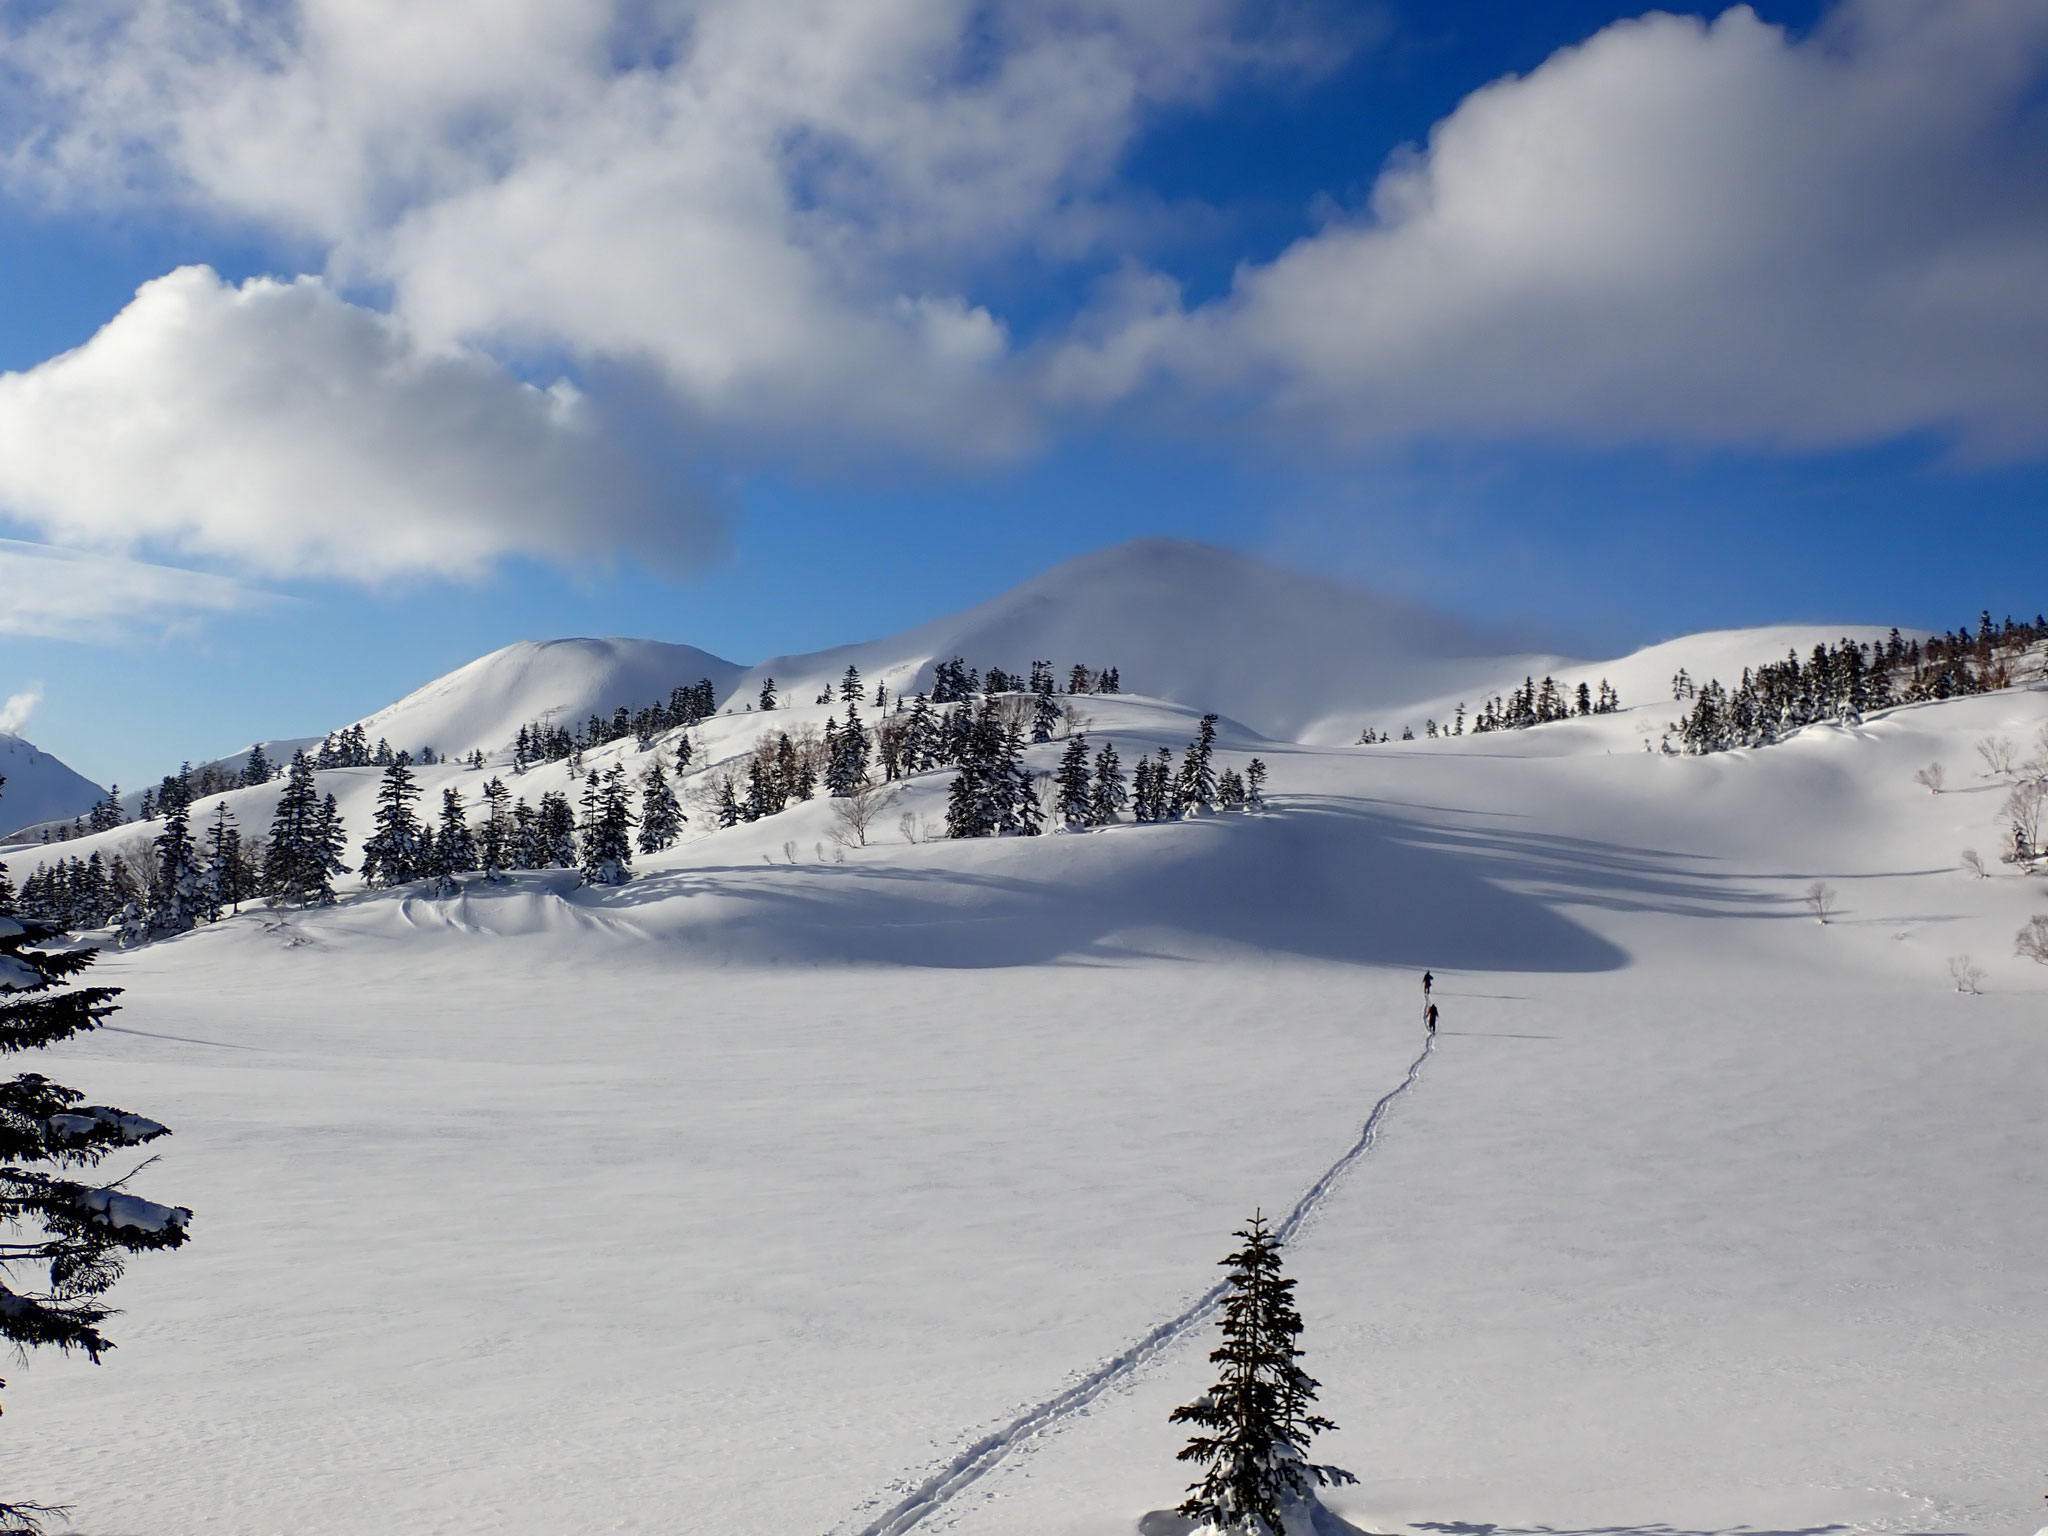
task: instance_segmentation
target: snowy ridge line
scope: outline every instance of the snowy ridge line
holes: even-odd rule
[[[1210,1314],[1222,1300],[1228,1284],[1220,1281],[1187,1307],[1059,1393],[1025,1410],[1009,1423],[965,1448],[873,1522],[859,1529],[855,1536],[903,1536],[993,1469],[1014,1447],[1095,1400],[1114,1383],[1129,1375]],[[1432,1033],[1400,1082],[1377,1101],[1361,1128],[1358,1138],[1303,1194],[1274,1232],[1283,1246],[1321,1206],[1342,1175],[1369,1151],[1391,1106],[1412,1088],[1435,1045]]]

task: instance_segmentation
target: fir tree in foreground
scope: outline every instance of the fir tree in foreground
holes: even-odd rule
[[[161,1124],[116,1108],[80,1103],[84,1095],[33,1072],[0,1083],[0,1341],[20,1355],[37,1346],[82,1353],[95,1362],[113,1346],[98,1326],[111,1314],[100,1299],[120,1276],[126,1254],[183,1245],[192,1213],[186,1208],[159,1205],[123,1191],[124,1178],[102,1185],[66,1176],[95,1167],[111,1155],[169,1133]],[[53,952],[36,947],[57,934],[53,927],[22,922],[0,910],[0,1056],[46,1047],[90,1031],[114,1011],[117,989],[67,985],[94,961],[96,950]],[[13,1498],[0,1489],[0,1533],[36,1532],[44,1518],[64,1511]]]
[[[1307,1503],[1317,1486],[1357,1481],[1349,1472],[1305,1460],[1313,1435],[1337,1426],[1310,1410],[1319,1384],[1298,1366],[1302,1321],[1291,1296],[1296,1282],[1282,1275],[1278,1240],[1257,1213],[1236,1235],[1244,1245],[1221,1262],[1230,1270],[1220,1323],[1223,1344],[1208,1357],[1223,1368],[1215,1385],[1199,1399],[1172,1412],[1171,1422],[1195,1424],[1197,1431],[1177,1458],[1205,1468],[1178,1512],[1216,1532],[1239,1536],[1281,1536],[1289,1510]]]

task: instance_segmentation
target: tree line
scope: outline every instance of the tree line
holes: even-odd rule
[[[1808,725],[1828,721],[1853,721],[1869,711],[1895,705],[1983,693],[2013,686],[2024,653],[2048,638],[2048,620],[1995,625],[1986,610],[1974,631],[1955,631],[1923,641],[1905,641],[1895,627],[1884,642],[1862,643],[1845,637],[1834,645],[1817,644],[1804,663],[1790,650],[1784,660],[1746,669],[1732,690],[1716,679],[1697,685],[1682,668],[1673,680],[1674,700],[1692,705],[1683,718],[1671,724],[1663,744],[1666,752],[1693,755],[1773,744]]]
[[[1602,677],[1596,690],[1583,679],[1569,692],[1548,675],[1539,684],[1529,676],[1522,687],[1503,698],[1497,695],[1483,702],[1481,710],[1471,718],[1471,733],[1524,729],[1568,719],[1616,713],[1621,707],[1619,693]],[[1467,709],[1463,701],[1458,702],[1452,722],[1441,726],[1433,718],[1425,722],[1424,734],[1427,739],[1466,735]],[[1394,738],[1367,725],[1356,744],[1371,745],[1389,742]],[[1404,726],[1400,740],[1416,740],[1412,726]]]

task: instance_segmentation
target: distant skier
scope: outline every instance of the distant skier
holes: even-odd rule
[[[1438,1017],[1438,1010],[1434,1004],[1430,1003],[1426,1009],[1425,1018],[1428,1035],[1432,1036],[1436,1033]]]
[[[1422,981],[1422,985],[1426,1004],[1429,1000],[1433,983],[1433,974],[1426,970]]]

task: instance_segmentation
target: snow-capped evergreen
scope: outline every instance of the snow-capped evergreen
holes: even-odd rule
[[[672,847],[681,835],[682,823],[686,819],[657,757],[649,766],[641,781],[642,793],[637,842],[639,851],[644,854],[656,853]]]
[[[363,869],[364,880],[371,885],[389,887],[410,882],[425,873],[425,831],[411,809],[420,792],[409,767],[409,757],[401,752],[389,763],[378,791],[373,834],[365,841]]]
[[[1059,812],[1064,826],[1080,827],[1092,824],[1093,788],[1086,740],[1084,735],[1078,733],[1070,738],[1055,775]]]
[[[1089,823],[1097,827],[1112,825],[1118,821],[1128,802],[1125,777],[1113,742],[1106,739],[1094,762],[1089,809]]]
[[[147,927],[152,934],[167,935],[189,931],[204,918],[206,906],[203,871],[190,834],[188,805],[179,801],[173,804],[153,845],[156,861],[156,876],[149,894],[146,916]]]
[[[1206,713],[1200,720],[1196,738],[1187,748],[1172,788],[1174,814],[1185,817],[1214,807],[1217,787],[1212,762],[1218,716]]]
[[[631,879],[632,837],[635,820],[629,802],[625,768],[615,765],[600,778],[594,770],[588,775],[582,801],[583,819],[580,831],[580,870],[587,884],[607,886],[623,885]]]
[[[187,1240],[192,1211],[159,1204],[124,1190],[125,1179],[102,1184],[74,1176],[114,1155],[169,1134],[163,1124],[115,1107],[83,1103],[84,1095],[38,1073],[22,1073],[0,1084],[0,1341],[22,1355],[38,1347],[80,1353],[96,1363],[113,1346],[100,1327],[114,1312],[101,1299],[119,1278],[129,1254],[179,1247]],[[47,1047],[95,1030],[115,1011],[118,989],[73,985],[97,958],[94,949],[59,951],[44,947],[56,929],[0,915],[0,1056]],[[0,1530],[35,1531],[49,1510],[12,1489],[0,1491]]]
[[[1278,1240],[1257,1214],[1236,1235],[1244,1245],[1221,1262],[1230,1270],[1219,1323],[1223,1342],[1208,1358],[1222,1368],[1214,1386],[1196,1400],[1173,1411],[1170,1422],[1194,1424],[1196,1432],[1177,1458],[1204,1469],[1178,1512],[1212,1531],[1233,1536],[1281,1536],[1289,1511],[1311,1498],[1316,1487],[1357,1481],[1350,1472],[1306,1460],[1313,1435],[1337,1426],[1312,1410],[1319,1384],[1300,1367],[1297,1340],[1304,1325],[1293,1300],[1294,1281],[1282,1274]]]

